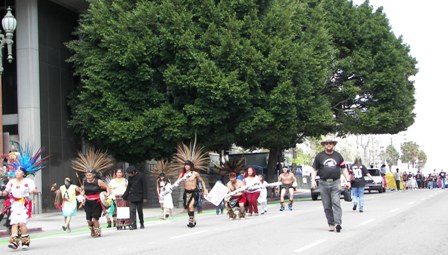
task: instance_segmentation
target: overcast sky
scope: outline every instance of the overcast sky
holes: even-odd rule
[[[443,168],[448,171],[448,165],[443,158],[448,157],[446,152],[448,140],[447,136],[448,124],[444,124],[448,118],[448,107],[445,106],[448,101],[448,87],[446,75],[448,71],[448,31],[447,27],[448,21],[448,0],[369,0],[370,4],[376,8],[383,6],[384,12],[388,18],[393,31],[397,36],[402,35],[405,43],[410,45],[412,56],[417,59],[419,72],[415,78],[416,94],[417,103],[414,111],[417,115],[415,122],[405,133],[407,141],[414,141],[424,150],[428,157],[427,168],[439,170]],[[353,0],[353,4],[360,4],[365,1]]]

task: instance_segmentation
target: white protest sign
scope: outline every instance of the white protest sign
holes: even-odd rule
[[[219,182],[217,182],[205,198],[206,199],[213,204],[217,206],[219,205],[229,191],[227,187],[223,184]]]

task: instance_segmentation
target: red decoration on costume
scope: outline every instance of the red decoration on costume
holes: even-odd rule
[[[25,207],[29,210],[27,210],[28,218],[31,218],[32,213],[32,209],[33,205],[31,199],[29,202],[28,199],[25,203]]]

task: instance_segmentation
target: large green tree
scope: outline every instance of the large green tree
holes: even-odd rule
[[[380,134],[389,133],[394,134],[407,129],[414,121],[415,115],[413,111],[415,103],[414,93],[415,89],[411,78],[416,74],[416,61],[410,54],[409,46],[404,44],[401,37],[397,38],[392,31],[388,20],[381,7],[374,11],[367,1],[359,6],[354,6],[351,1],[343,0],[324,0],[328,27],[333,39],[333,43],[337,49],[337,54],[332,76],[328,79],[326,88],[323,92],[331,98],[331,106],[338,124],[335,131],[343,133],[368,134]]]
[[[259,59],[249,65],[257,65],[256,74],[252,79],[251,86],[252,100],[251,98],[252,110],[240,113],[241,119],[236,128],[237,144],[246,147],[263,147],[269,149],[268,178],[272,179],[274,172],[274,165],[281,160],[283,149],[294,147],[296,143],[301,142],[306,137],[320,135],[329,127],[334,126],[334,121],[328,98],[319,92],[324,89],[326,80],[331,72],[330,64],[332,63],[334,50],[331,45],[331,41],[326,30],[322,15],[323,11],[319,6],[312,6],[306,1],[276,1],[269,10],[260,20],[256,27],[258,31],[256,37],[250,36],[246,40],[251,41],[255,51],[259,52]]]
[[[175,142],[191,137],[196,132],[201,143],[212,149],[228,148],[234,142],[247,147],[253,146],[280,149],[288,148],[296,142],[298,136],[303,137],[303,130],[318,134],[317,128],[332,120],[329,104],[316,91],[322,88],[328,75],[332,49],[329,45],[329,39],[319,17],[318,11],[295,1],[205,1],[199,4],[195,1],[126,1],[96,0],[91,2],[88,10],[82,17],[76,33],[79,38],[67,44],[74,54],[70,60],[81,77],[82,86],[71,102],[73,116],[70,124],[90,142],[109,149],[117,158],[126,160],[169,156]]]
[[[82,15],[76,34],[79,38],[67,44],[74,54],[70,59],[81,79],[81,86],[73,95],[70,105],[72,110],[70,125],[88,141],[108,150],[119,159],[131,161],[153,158],[169,157],[178,141],[189,139],[196,133],[200,142],[210,149],[225,149],[233,143],[246,147],[265,147],[271,150],[269,172],[283,149],[289,148],[306,137],[317,137],[328,132],[353,133],[395,133],[405,129],[413,123],[414,89],[408,77],[415,74],[415,60],[409,56],[409,48],[391,32],[387,19],[381,10],[375,11],[367,4],[357,7],[345,0],[307,0],[303,1],[243,0],[216,1],[170,0],[147,1],[139,0],[92,0],[86,13]]]

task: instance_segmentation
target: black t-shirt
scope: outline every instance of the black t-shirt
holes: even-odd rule
[[[440,178],[446,178],[446,172],[442,171],[439,173]]]
[[[367,176],[368,171],[366,167],[363,165],[359,166],[355,165],[352,165],[350,171],[351,169],[351,173],[354,177],[355,178],[351,180],[351,186],[354,187],[362,187],[366,185],[366,180],[365,182],[364,176]]]
[[[320,178],[325,179],[339,179],[341,174],[341,168],[345,168],[345,162],[341,154],[335,151],[334,150],[332,154],[328,154],[324,151],[317,154],[314,160],[313,168],[317,170],[317,174]]]

